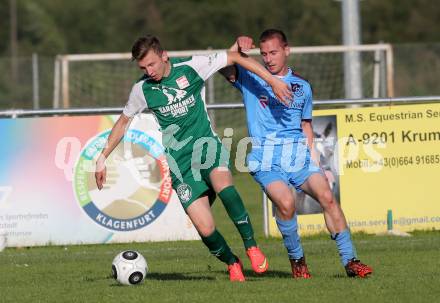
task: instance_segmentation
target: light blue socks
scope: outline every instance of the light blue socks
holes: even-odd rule
[[[331,235],[331,238],[336,241],[336,243],[339,253],[342,264],[345,266],[351,259],[356,258],[356,253],[355,248],[351,239],[351,235],[349,229],[346,229],[342,231],[342,232],[334,234]]]
[[[299,259],[304,256],[303,249],[301,243],[300,238],[297,231],[298,227],[297,222],[297,218],[296,213],[291,220],[284,221],[276,217],[276,222],[280,232],[281,232],[283,238],[284,244],[286,248],[288,253],[289,259]]]
[[[291,220],[284,221],[276,217],[276,222],[279,229],[283,238],[285,247],[286,247],[288,253],[289,259],[299,259],[304,256],[304,254],[299,235],[298,234],[297,215],[296,217],[296,213]],[[356,252],[355,248],[351,239],[351,235],[349,229],[346,229],[339,233],[333,234],[332,233],[331,237],[336,243],[342,264],[345,266],[351,259],[356,258]]]

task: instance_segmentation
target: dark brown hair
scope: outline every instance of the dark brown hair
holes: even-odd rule
[[[282,46],[287,46],[288,44],[288,42],[286,36],[283,32],[283,31],[276,29],[267,29],[261,34],[259,39],[260,43],[264,42],[267,40],[274,38],[278,38],[282,44],[285,44]]]
[[[163,49],[158,38],[152,35],[147,35],[137,39],[134,44],[133,43],[131,54],[132,52],[132,60],[136,60],[138,61],[143,59],[147,54],[150,50],[153,50],[156,54],[161,55],[163,51]]]

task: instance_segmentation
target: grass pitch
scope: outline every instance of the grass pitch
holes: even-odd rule
[[[244,261],[247,283],[229,283],[224,265],[211,256],[200,241],[71,246],[63,247],[57,246],[30,248],[9,248],[0,253],[0,302],[196,302],[388,302],[438,302],[440,297],[440,231],[414,232],[413,237],[405,238],[357,234],[353,236],[360,258],[376,270],[369,279],[347,278],[338,258],[335,243],[326,235],[303,238],[303,244],[313,278],[308,280],[291,280],[290,266],[280,239],[266,239],[262,238],[260,191],[245,175],[237,175],[239,188],[245,199],[253,220],[259,244],[267,255],[270,263],[269,271],[263,277],[253,274],[238,235],[220,203],[216,202],[214,209],[218,225],[233,249]],[[146,258],[151,269],[144,283],[134,287],[120,286],[110,277],[111,261],[118,252],[127,249],[139,250]]]

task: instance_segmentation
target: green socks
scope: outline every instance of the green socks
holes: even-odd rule
[[[229,216],[234,223],[240,234],[243,240],[244,245],[246,249],[247,249],[253,246],[257,246],[256,242],[254,238],[254,234],[251,222],[242,200],[240,196],[233,185],[232,185],[222,190],[222,191],[218,194]]]
[[[245,248],[247,249],[253,246],[257,246],[256,242],[254,238],[254,234],[250,219],[242,201],[234,186],[229,186],[221,191],[218,195],[222,201],[229,216],[237,228],[243,240]],[[201,237],[203,242],[208,248],[211,254],[217,257],[221,261],[229,265],[235,263],[238,259],[232,252],[222,235],[216,230],[212,234],[207,237]]]
[[[207,237],[201,237],[203,242],[208,248],[211,254],[218,258],[221,261],[229,265],[233,264],[233,263],[237,262],[237,259],[233,253],[232,253],[230,248],[221,234],[216,230],[209,236]]]

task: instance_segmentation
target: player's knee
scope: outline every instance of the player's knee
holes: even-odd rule
[[[325,208],[331,208],[336,206],[335,200],[333,196],[333,193],[329,190],[324,190],[319,196],[319,201],[322,207]]]
[[[197,229],[201,237],[207,237],[211,235],[215,230],[215,225],[213,224],[205,224],[203,225],[197,226]]]
[[[294,204],[293,206],[293,201],[290,201],[290,203],[284,203],[282,204],[277,206],[278,212],[280,219],[285,220],[289,220],[293,218],[295,211]]]

